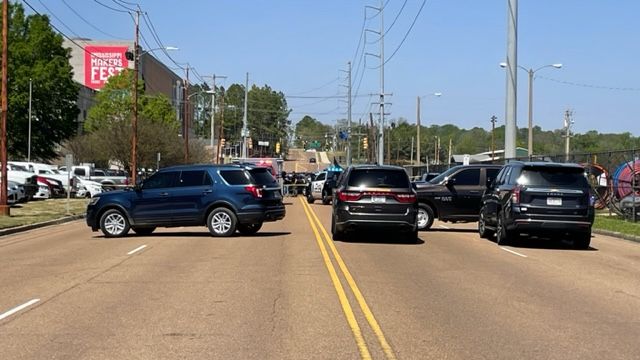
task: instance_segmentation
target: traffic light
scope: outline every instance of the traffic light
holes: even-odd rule
[[[252,139],[253,138],[248,138],[248,148],[251,149],[253,148]]]
[[[363,140],[363,149],[366,149],[364,150],[368,149],[368,141],[367,137],[364,137]]]
[[[225,143],[225,138],[221,138],[220,141],[220,148],[223,149],[224,149]]]
[[[280,144],[278,141],[275,146],[275,150],[276,154],[279,154],[280,152]]]

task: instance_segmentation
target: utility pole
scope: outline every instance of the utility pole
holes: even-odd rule
[[[29,100],[28,115],[29,119],[28,124],[28,162],[31,162],[31,136],[32,126],[31,128],[32,122],[31,124],[32,118],[32,79],[29,79]]]
[[[414,137],[412,137],[411,140],[411,147],[410,164],[413,165],[414,165],[414,156],[413,158],[414,152]]]
[[[136,9],[135,24],[135,31],[133,55],[134,64],[133,75],[133,87],[132,91],[133,101],[133,116],[131,125],[132,129],[131,144],[131,181],[135,186],[137,183],[137,153],[138,133],[137,129],[138,117],[138,70],[139,52],[138,54],[139,46],[139,19],[140,11]]]
[[[245,90],[244,108],[243,121],[243,125],[241,133],[242,139],[241,158],[247,158],[247,139],[249,135],[248,133],[247,124],[248,118],[247,120],[248,102],[248,84],[249,74],[247,71],[246,75]]]
[[[518,0],[507,0],[508,4],[507,10],[508,14],[507,52],[506,71],[506,114],[505,119],[506,123],[505,130],[505,140],[504,159],[516,158],[517,113],[517,71],[518,67],[517,58],[517,20]]]
[[[494,114],[490,119],[491,119],[492,126],[492,130],[491,134],[492,138],[491,143],[491,153],[492,161],[496,160],[495,159],[495,125],[497,118]]]
[[[222,153],[223,149],[222,144],[222,140],[224,136],[224,92],[221,97],[221,117],[219,126],[218,139],[218,144],[216,153],[217,161],[215,161],[219,164],[223,164],[223,158]]]
[[[215,112],[216,90],[216,78],[227,78],[227,76],[222,76],[214,74],[210,77],[212,77],[212,93],[211,91],[212,97],[211,113],[210,136],[210,146],[213,152],[214,147],[215,131],[214,121],[215,123]]]
[[[186,165],[189,161],[189,120],[190,122],[189,115],[189,93],[188,95],[189,87],[189,68],[190,70],[189,64],[187,64],[186,71],[186,75],[184,93],[185,106],[184,107],[184,117],[183,121],[184,123],[183,127],[184,135],[184,161]]]
[[[377,144],[376,136],[377,132],[375,130],[373,118],[373,115],[370,111],[369,115],[370,121],[370,125],[368,133],[371,143],[368,150],[367,151],[367,163],[371,163],[375,157],[377,152],[376,148]]]
[[[572,118],[573,114],[574,113],[570,110],[566,110],[565,113],[564,119],[565,141],[565,162],[569,162],[570,154],[570,138],[572,137],[570,129],[574,122]]]
[[[420,138],[421,124],[421,110],[420,108],[421,100],[419,95],[417,98],[416,120],[417,127],[416,134],[417,141],[416,146],[416,152],[417,164],[419,167],[421,162],[420,159],[420,142],[421,136]]]
[[[0,145],[0,165],[2,169],[0,172],[0,182],[3,186],[0,186],[0,216],[10,216],[10,208],[7,201],[7,167],[7,136],[6,132],[8,105],[7,83],[8,57],[8,0],[3,0],[2,9],[2,50],[1,105]]]
[[[351,62],[348,62],[348,83],[349,81],[348,90],[348,118],[347,141],[347,166],[350,166],[352,162],[351,136],[352,118],[352,66]]]
[[[439,148],[438,150],[439,142],[439,138],[438,136],[434,136],[434,162],[437,166],[438,162],[438,156]]]
[[[385,103],[384,82],[384,64],[385,60],[384,53],[384,5],[383,0],[380,0],[380,67],[380,131],[379,164],[384,164],[383,158],[384,152],[383,146],[384,142],[384,128],[385,122],[384,117],[385,113],[384,108]]]
[[[448,165],[450,168],[451,163],[452,151],[452,139],[450,136],[449,140],[449,144],[448,159]]]

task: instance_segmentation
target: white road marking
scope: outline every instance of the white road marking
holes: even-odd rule
[[[28,302],[18,306],[2,314],[0,314],[0,320],[1,320],[10,316],[17,312],[18,312],[40,301],[40,299],[33,299],[29,301]]]
[[[147,248],[147,245],[143,245],[127,253],[127,255],[131,255],[145,248],[146,246]]]
[[[528,256],[517,252],[503,247],[500,247],[500,249],[501,249],[508,252],[516,255],[522,257],[527,258]]]
[[[452,228],[442,225],[440,225],[438,226],[444,229],[450,229]]]

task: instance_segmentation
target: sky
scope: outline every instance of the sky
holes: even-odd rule
[[[506,73],[498,64],[506,59],[507,0],[384,0],[383,4],[378,0],[139,0],[25,0],[41,13],[50,15],[52,23],[67,35],[99,39],[134,39],[134,21],[124,8],[137,4],[147,14],[162,44],[180,48],[170,53],[175,62],[195,67],[195,74],[228,76],[217,84],[243,83],[248,71],[250,84],[266,85],[287,95],[293,124],[308,115],[328,124],[347,117],[347,63],[352,62],[352,121],[369,120],[369,111],[378,112],[375,102],[380,92],[380,44],[381,16],[375,8],[383,6],[384,36],[384,90],[390,119],[403,118],[413,124],[416,118],[416,96],[422,96],[422,125],[450,124],[469,129],[474,127],[491,128],[490,117],[496,115],[500,126],[505,122]],[[640,137],[640,73],[639,68],[640,0],[520,0],[518,8],[518,65],[530,70],[550,64],[563,63],[562,69],[546,67],[536,72],[533,84],[533,122],[544,130],[562,129],[565,110],[573,110],[574,132],[629,133]],[[517,127],[526,127],[528,119],[528,74],[521,69],[518,73]],[[148,26],[141,22],[144,49],[158,47]],[[171,60],[156,51],[157,57],[181,75],[185,74]]]

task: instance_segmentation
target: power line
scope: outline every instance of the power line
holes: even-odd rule
[[[402,46],[405,41],[412,30],[417,20],[423,9],[426,4],[427,0],[423,0],[423,2],[416,15],[411,25],[404,36],[402,40],[398,46],[391,55],[390,57],[385,60],[382,64],[372,69],[378,69],[390,61]]]
[[[536,77],[543,79],[566,85],[588,88],[592,88],[608,90],[617,91],[640,91],[640,88],[622,87],[616,87],[597,85],[573,82],[561,80],[550,78],[544,76],[536,75]]]
[[[299,92],[293,96],[297,95],[301,95],[314,92],[315,91],[322,89],[336,82],[342,78],[338,77],[320,86],[307,91]]]
[[[66,0],[62,0],[63,3],[76,15],[84,22],[88,25],[90,26],[97,31],[111,38],[113,38],[123,40],[128,40],[121,37],[115,36],[111,34],[105,32],[93,24],[85,18],[79,13],[71,6],[70,6]]]
[[[74,35],[79,38],[80,36],[76,33],[68,26],[40,0],[37,1],[48,11],[51,16],[55,18],[58,22],[68,30]],[[31,7],[35,12],[35,9],[29,5],[29,7]]]
[[[116,5],[120,6],[125,9],[129,11],[134,12],[136,11],[136,9],[132,9],[122,4],[127,2],[121,1],[112,0]],[[139,10],[140,8],[141,7],[137,4],[134,4],[128,3],[129,5],[136,6]]]
[[[114,8],[99,1],[99,0],[95,0],[93,1],[104,7],[113,11],[123,13],[128,13],[129,11],[122,10],[120,9]]]

